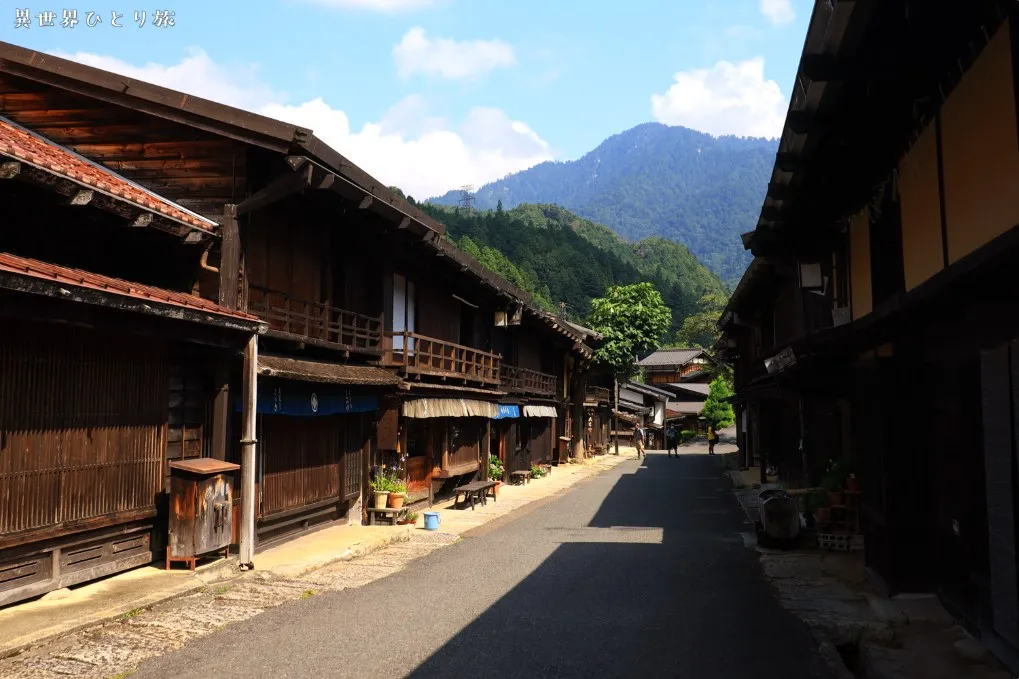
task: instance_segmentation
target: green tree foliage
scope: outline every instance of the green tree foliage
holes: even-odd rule
[[[508,209],[524,203],[555,203],[608,227],[624,238],[633,241],[658,236],[683,244],[731,287],[736,283],[750,261],[750,255],[743,249],[739,235],[755,228],[772,170],[778,143],[774,140],[731,137],[715,137],[682,127],[647,123],[610,137],[592,151],[576,161],[543,163],[480,188],[475,195],[477,208],[492,210],[500,199]],[[455,206],[458,192],[451,192],[433,201]]]
[[[661,293],[666,305],[672,312],[673,324],[668,333],[675,334],[683,317],[698,311],[697,301],[709,293],[724,294],[724,288],[719,279],[702,266],[684,246],[659,239],[632,244],[624,243],[607,228],[583,219],[560,207],[552,205],[522,205],[510,210],[482,211],[458,214],[455,209],[426,203],[421,206],[424,211],[446,226],[449,237],[463,249],[462,239],[467,236],[482,255],[472,250],[471,254],[498,272],[511,278],[509,264],[519,273],[520,286],[545,304],[566,302],[569,317],[580,320],[590,312],[592,299],[603,295],[610,286],[650,281]],[[496,258],[497,253],[504,263],[496,266],[487,257]]]
[[[694,347],[704,349],[711,349],[720,336],[717,324],[727,302],[727,296],[717,293],[709,293],[701,298],[698,304],[698,311],[684,318],[676,335],[674,345],[678,347]]]
[[[671,312],[665,305],[661,295],[651,283],[644,282],[626,286],[611,286],[605,296],[591,300],[591,312],[587,320],[589,326],[603,335],[605,339],[595,354],[596,361],[611,368],[616,377],[625,378],[632,374],[637,354],[657,346],[662,336],[670,326]]]
[[[716,429],[732,426],[735,422],[735,415],[730,403],[722,400],[733,395],[732,390],[724,376],[718,376],[711,382],[708,395],[701,415]]]
[[[537,304],[548,311],[555,311],[555,306],[548,297],[547,287],[542,285],[530,274],[521,270],[504,255],[496,249],[486,246],[478,246],[469,236],[465,235],[458,241],[454,241],[459,248],[476,259],[482,265],[500,275],[508,281],[523,290],[531,294]]]

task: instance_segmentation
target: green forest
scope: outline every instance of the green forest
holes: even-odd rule
[[[550,311],[558,311],[560,302],[565,302],[568,317],[582,322],[590,312],[590,300],[604,295],[610,286],[649,281],[659,291],[672,313],[672,323],[665,338],[673,338],[686,317],[700,311],[699,301],[707,294],[725,295],[724,286],[717,276],[701,265],[685,246],[656,236],[633,244],[624,242],[608,228],[582,218],[559,206],[525,204],[505,211],[498,204],[495,210],[463,212],[456,208],[425,203],[419,207],[447,226],[447,237],[486,266],[533,295],[538,303]]]
[[[752,230],[756,225],[773,166],[777,143],[773,140],[713,136],[681,127],[647,123],[613,136],[577,160],[543,163],[479,188],[475,196],[477,208],[494,209],[499,201],[507,208],[525,204],[555,204],[612,229],[624,239],[633,242],[657,236],[686,245],[707,268],[719,275],[731,290],[751,260],[744,248],[739,234]],[[458,201],[460,192],[454,191],[428,201],[454,207]],[[656,246],[660,241],[644,241]]]

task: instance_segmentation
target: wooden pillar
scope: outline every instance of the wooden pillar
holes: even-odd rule
[[[490,480],[489,477],[489,462],[491,443],[491,438],[492,420],[488,419],[485,423],[484,432],[482,438],[482,451],[480,451],[480,461],[482,468],[481,478],[486,481]]]
[[[256,466],[257,373],[258,351],[258,336],[253,335],[245,348],[242,392],[243,396],[242,414],[241,463],[241,490],[242,498],[239,555],[242,568],[253,568],[252,559],[254,552],[256,509],[256,492],[255,488]]]
[[[229,385],[230,371],[227,365],[217,365],[215,375],[216,393],[214,398],[213,409],[212,458],[220,460],[226,460],[229,423],[230,391]]]
[[[612,425],[614,433],[614,453],[617,457],[619,454],[619,421],[618,417],[619,407],[619,389],[618,378],[614,375],[614,401],[613,408]]]
[[[236,206],[228,203],[224,208],[222,228],[221,259],[219,269],[219,304],[230,309],[238,309],[239,278],[241,249],[239,228],[236,213]]]

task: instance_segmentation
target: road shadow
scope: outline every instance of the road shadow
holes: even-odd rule
[[[684,677],[797,679],[814,676],[803,651],[813,645],[805,628],[781,608],[760,576],[755,553],[745,548],[739,531],[746,529],[737,506],[723,483],[712,458],[694,456],[677,458],[654,452],[632,473],[622,474],[587,525],[573,528],[545,528],[560,542],[549,558],[407,676],[417,679],[463,676],[478,677]]]

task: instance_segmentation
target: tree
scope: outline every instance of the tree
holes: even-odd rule
[[[504,212],[503,204],[500,198],[497,203],[496,211],[497,215],[502,216]]]
[[[701,416],[705,418],[711,426],[717,430],[723,428],[731,426],[735,423],[735,415],[730,402],[723,400],[733,395],[731,387],[723,376],[718,376],[710,383],[709,392]]]
[[[717,342],[719,335],[717,324],[728,300],[724,295],[717,293],[710,293],[701,297],[698,303],[698,311],[684,319],[676,335],[674,345],[682,347],[709,349]]]
[[[645,282],[624,286],[613,286],[608,289],[605,297],[592,299],[588,325],[603,335],[603,342],[595,354],[595,361],[612,371],[616,385],[615,394],[618,398],[618,382],[634,374],[636,355],[657,346],[671,323],[671,311],[665,304],[661,295],[651,283]],[[574,421],[582,420],[582,403],[574,417]],[[618,434],[616,438],[616,453],[618,456]],[[614,428],[618,432],[618,421]]]
[[[656,347],[671,323],[671,311],[665,304],[661,295],[651,283],[646,282],[623,286],[611,286],[604,297],[592,300],[588,323],[591,328],[601,333],[605,338],[595,357],[597,362],[609,368],[616,377],[623,379],[628,378],[634,371],[637,354]]]

